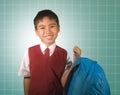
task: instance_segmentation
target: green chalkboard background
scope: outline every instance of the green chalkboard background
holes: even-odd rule
[[[72,49],[74,45],[78,45],[82,50],[82,56],[90,58],[97,61],[101,65],[105,72],[109,83],[111,91],[111,95],[119,95],[120,91],[120,0],[0,0],[0,95],[23,95],[23,78],[18,76],[17,74],[19,69],[22,58],[26,49],[30,46],[39,43],[39,39],[36,36],[34,32],[33,19],[36,14],[39,10],[46,9],[50,9],[57,13],[59,17],[60,21],[61,28],[58,39],[57,39],[56,43],[61,46],[68,50],[69,54],[72,60]]]

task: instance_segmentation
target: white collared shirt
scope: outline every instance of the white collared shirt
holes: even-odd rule
[[[29,60],[28,49],[25,53],[25,55],[23,57],[20,67],[18,74],[20,76],[26,77],[30,77],[30,72],[29,67],[30,63]],[[53,44],[48,47],[50,50],[50,57],[52,55],[55,49],[56,45],[54,42]],[[47,48],[45,44],[41,42],[40,43],[40,47],[43,54],[45,53],[45,49]],[[67,63],[71,62],[70,61],[70,58],[67,53],[67,58],[66,59],[67,61],[65,69],[66,67],[67,69]]]
[[[48,47],[50,51],[50,57],[52,55],[55,49],[56,45],[54,42],[53,44]],[[40,47],[43,54],[45,53],[46,48],[47,48],[45,44],[41,42]]]

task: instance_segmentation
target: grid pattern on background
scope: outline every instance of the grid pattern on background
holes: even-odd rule
[[[23,95],[23,85],[22,81],[23,78],[17,76],[17,74],[20,64],[23,55],[25,50],[29,46],[39,42],[34,33],[33,21],[32,21],[37,12],[42,9],[51,9],[57,13],[59,17],[61,26],[61,31],[57,40],[57,43],[68,50],[71,57],[72,57],[72,49],[74,45],[78,45],[82,50],[82,56],[88,57],[98,61],[98,62],[103,68],[106,74],[111,90],[111,95],[119,95],[120,91],[120,68],[120,63],[119,65],[120,59],[120,5],[120,0],[34,0],[0,0],[0,95]]]

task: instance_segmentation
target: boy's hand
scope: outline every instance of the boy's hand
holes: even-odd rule
[[[74,46],[73,50],[74,54],[73,57],[73,61],[74,61],[81,56],[81,50],[78,46]]]

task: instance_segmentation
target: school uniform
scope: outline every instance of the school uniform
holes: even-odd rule
[[[67,66],[66,64],[68,60],[67,59],[67,51],[60,47],[55,44],[56,43],[52,44],[49,48],[50,52],[50,55],[45,55],[45,51],[47,47],[41,41],[40,45],[36,45],[29,48],[27,54],[26,52],[26,56],[23,59],[20,69],[19,73],[17,73],[21,76],[26,77],[30,77],[30,82],[29,95],[62,95],[63,91],[63,89],[60,80],[64,71],[66,66]]]

